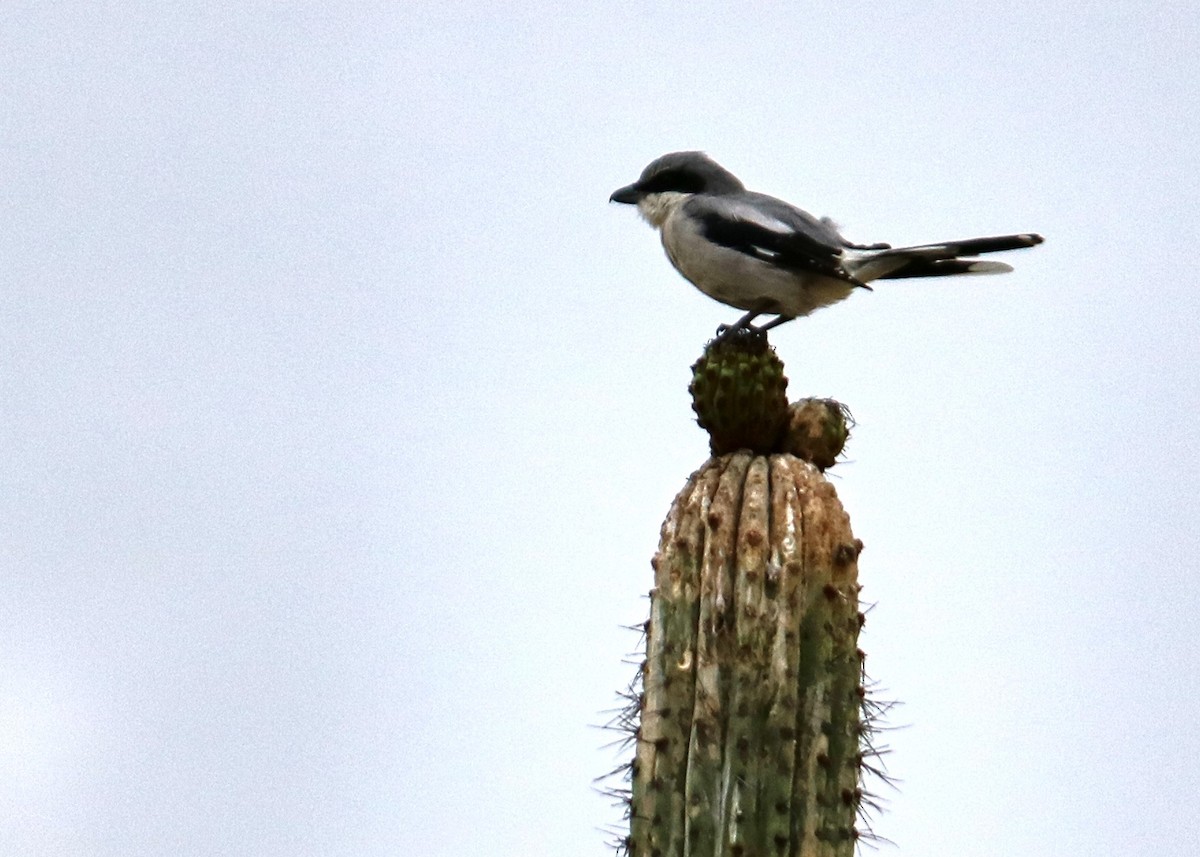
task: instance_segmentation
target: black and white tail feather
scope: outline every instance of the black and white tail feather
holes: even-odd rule
[[[1033,247],[1043,241],[1040,235],[1025,233],[897,248],[882,248],[848,249],[843,251],[844,265],[851,274],[864,283],[877,279],[896,279],[914,277],[931,277],[967,274],[991,274],[1012,272],[1012,266],[1002,262],[969,258],[973,256]]]
[[[638,181],[612,193],[610,201],[637,205],[642,216],[658,230],[672,265],[706,295],[747,312],[726,334],[747,328],[763,331],[846,298],[857,288],[870,289],[869,283],[876,280],[1010,272],[1010,264],[972,257],[1036,246],[1044,241],[1039,234],[1024,233],[902,247],[885,244],[857,244],[846,239],[830,219],[816,217],[781,200],[747,190],[736,177],[701,152],[677,152],[660,157],[646,167]],[[754,329],[750,323],[761,314],[776,314],[775,320]]]

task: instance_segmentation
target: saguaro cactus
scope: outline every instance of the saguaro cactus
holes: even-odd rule
[[[713,437],[714,455],[688,481],[671,506],[652,565],[655,577],[637,705],[627,850],[634,857],[852,855],[858,835],[855,822],[863,800],[861,776],[864,767],[863,656],[856,643],[863,620],[858,601],[857,560],[861,548],[833,488],[818,465],[783,450],[802,449],[828,467],[846,438],[846,414],[835,402],[787,407],[782,366],[762,341],[747,337],[708,352],[697,365],[693,391],[701,424],[721,428]],[[712,411],[733,406],[735,414]]]

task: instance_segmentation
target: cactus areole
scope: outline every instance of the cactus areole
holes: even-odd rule
[[[710,347],[694,371],[693,389],[701,422],[719,429],[712,437],[715,455],[696,471],[676,498],[663,525],[654,570],[630,788],[628,853],[637,857],[809,855],[852,855],[859,835],[857,823],[864,800],[861,781],[870,746],[865,742],[863,656],[856,643],[863,620],[858,601],[857,560],[861,549],[834,490],[815,463],[783,450],[798,447],[787,440],[792,419],[782,394],[787,383],[777,358],[766,350],[726,349],[722,355]],[[845,410],[833,403],[807,415],[836,424],[815,430],[806,416],[805,435],[841,437],[832,453],[824,447],[819,457],[827,467],[846,438]]]

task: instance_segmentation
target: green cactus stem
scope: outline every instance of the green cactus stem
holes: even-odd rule
[[[856,639],[863,620],[858,607],[857,560],[860,547],[832,487],[813,465],[787,454],[760,456],[742,452],[713,458],[691,477],[666,517],[656,558],[636,755],[633,767],[629,853],[635,857],[675,857],[689,854],[838,856],[853,854],[860,801],[862,662]]]
[[[709,429],[714,456],[689,478],[663,524],[654,570],[640,692],[629,695],[635,708],[635,756],[630,768],[628,853],[634,857],[725,855],[732,857],[848,857],[854,853],[864,799],[862,773],[870,769],[869,716],[858,637],[862,622],[856,564],[862,546],[823,470],[833,464],[848,437],[849,413],[835,401],[807,400],[787,407],[783,366],[762,336],[743,336],[709,346],[694,368],[691,389],[700,424]]]

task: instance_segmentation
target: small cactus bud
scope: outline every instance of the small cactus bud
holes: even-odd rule
[[[808,398],[798,401],[789,406],[788,421],[782,437],[782,450],[812,463],[823,471],[833,466],[846,444],[853,421],[848,409],[842,404],[831,399]]]

